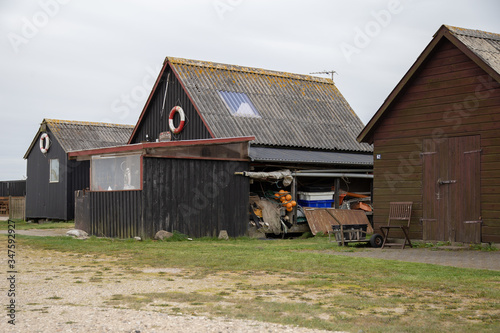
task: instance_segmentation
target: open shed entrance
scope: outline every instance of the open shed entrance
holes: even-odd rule
[[[424,139],[423,144],[423,177],[422,192],[423,216],[422,220],[423,228],[423,240],[479,243],[481,239],[480,186],[480,135],[467,136],[433,139]]]

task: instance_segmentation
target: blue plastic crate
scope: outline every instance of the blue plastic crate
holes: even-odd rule
[[[298,200],[297,202],[299,206],[306,207],[326,208],[332,208],[334,204],[334,200]]]

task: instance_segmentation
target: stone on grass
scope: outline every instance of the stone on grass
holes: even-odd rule
[[[73,229],[66,232],[67,237],[68,236],[70,236],[78,238],[87,238],[88,236],[87,232],[84,231],[79,229]]]
[[[163,230],[159,230],[155,235],[154,239],[157,240],[162,240],[170,238],[173,236],[173,233]]]
[[[229,238],[228,234],[226,230],[221,230],[218,237],[220,239],[228,240]]]

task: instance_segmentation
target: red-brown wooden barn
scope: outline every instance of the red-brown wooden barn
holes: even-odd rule
[[[432,40],[360,134],[357,141],[374,144],[374,223],[376,229],[387,222],[389,203],[393,201],[413,201],[413,210],[410,232],[410,238],[428,240],[474,243],[483,242],[500,242],[500,34],[466,29],[442,25]]]

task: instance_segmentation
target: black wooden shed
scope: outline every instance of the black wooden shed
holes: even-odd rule
[[[167,57],[127,145],[113,150],[95,150],[70,153],[71,158],[91,160],[92,189],[78,198],[84,228],[92,234],[114,237],[153,237],[158,230],[179,231],[194,237],[216,236],[220,230],[227,230],[230,236],[243,236],[247,230],[250,191],[259,190],[261,186],[251,185],[249,179],[233,173],[253,170],[272,171],[281,168],[297,169],[312,168],[332,169],[340,168],[359,169],[367,173],[372,164],[372,148],[370,144],[358,143],[355,138],[364,126],[331,80],[318,77],[202,61]],[[93,173],[107,162],[116,173]],[[239,147],[235,158],[227,145],[238,143]],[[129,172],[137,172],[134,185],[129,184]],[[361,185],[369,191],[371,180]],[[101,178],[98,184],[92,184],[96,178]],[[216,196],[210,188],[216,188]]]
[[[152,238],[158,230],[177,231],[187,234],[192,237],[217,236],[221,230],[226,230],[233,237],[245,234],[248,222],[249,181],[243,177],[237,176],[235,172],[249,170],[248,143],[253,137],[239,138],[188,140],[173,142],[140,143],[111,148],[88,150],[69,153],[71,159],[91,161],[91,186],[89,192],[82,192],[77,195],[77,211],[76,226],[93,235],[126,238],[135,237]]]
[[[26,195],[26,180],[13,180],[9,181],[0,181],[0,197],[2,197],[17,196],[17,197]]]
[[[173,141],[249,136],[256,136],[250,144],[249,153],[252,171],[269,171],[284,168],[292,170],[341,170],[370,171],[373,164],[372,148],[370,144],[356,142],[356,137],[363,128],[363,124],[331,79],[250,67],[171,57],[167,57],[128,143],[159,140],[165,134]],[[339,187],[338,178],[328,177],[314,178],[312,174],[301,173],[301,184],[321,184],[328,187]],[[369,193],[372,179],[344,178],[350,185],[343,187],[350,190],[361,190]],[[251,190],[260,190],[260,186],[251,186]],[[182,111],[184,122],[180,118],[179,107]]]
[[[69,152],[78,150],[121,145],[126,143],[132,131],[133,127],[129,125],[124,125],[90,122],[44,119],[24,157],[27,161],[26,200],[26,219],[41,219],[72,220],[74,216],[74,196],[75,190],[81,190],[89,187],[89,161],[73,161],[68,159]]]

